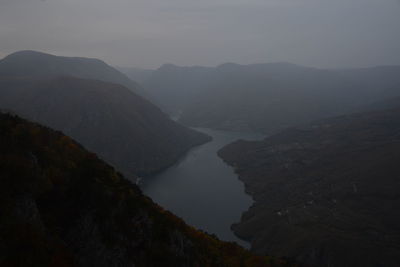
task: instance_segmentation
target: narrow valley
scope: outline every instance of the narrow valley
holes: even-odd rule
[[[223,162],[217,155],[217,151],[226,145],[238,139],[251,140],[259,140],[263,138],[262,134],[211,130],[212,129],[196,128],[196,130],[204,133],[212,137],[212,141],[190,150],[184,158],[173,166],[157,175],[141,180],[140,186],[145,194],[162,206],[182,218],[188,223],[211,234],[215,234],[221,239],[227,241],[234,241],[245,247],[250,247],[248,243],[236,237],[229,227],[234,223],[240,221],[241,214],[251,206],[252,200],[250,196],[245,193],[243,183],[239,180],[232,167]]]

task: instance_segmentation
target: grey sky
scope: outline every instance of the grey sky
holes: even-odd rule
[[[0,57],[18,50],[29,49],[69,56],[83,56],[100,58],[114,65],[154,68],[164,63],[173,63],[181,65],[215,65],[226,62],[233,62],[245,64],[259,62],[286,61],[306,65],[324,67],[348,67],[390,64],[400,64],[400,0],[196,0],[0,0]]]

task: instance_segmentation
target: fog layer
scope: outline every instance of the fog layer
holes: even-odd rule
[[[260,62],[285,61],[311,66],[324,67],[354,67],[389,64],[397,64],[400,60],[400,2],[396,0],[339,0],[335,1],[319,0],[209,0],[199,1],[177,0],[133,0],[0,0],[0,58],[17,50],[32,49],[67,56],[84,56],[100,58],[114,65],[154,68],[167,62],[183,65],[203,65],[214,66],[223,62],[235,62],[244,64]]]

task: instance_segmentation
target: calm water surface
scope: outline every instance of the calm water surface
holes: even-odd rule
[[[263,138],[263,135],[252,133],[244,133],[221,131],[206,129],[195,129],[214,137],[211,142],[195,148],[188,152],[186,156],[178,163],[161,173],[153,177],[149,177],[143,180],[140,185],[144,193],[149,196],[156,202],[185,220],[187,223],[210,233],[216,234],[220,239],[228,241],[234,241],[244,246],[249,247],[248,243],[237,238],[230,229],[231,224],[239,221],[241,215],[252,203],[251,197],[244,192],[244,185],[238,179],[232,168],[223,162],[217,155],[217,151],[225,145],[239,139],[252,140],[258,140]]]

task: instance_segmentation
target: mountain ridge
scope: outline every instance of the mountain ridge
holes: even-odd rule
[[[369,68],[335,69],[326,69],[304,66],[286,62],[273,62],[269,63],[243,64],[226,63],[213,67],[190,66],[184,67],[171,64],[163,65],[152,73],[143,85],[152,95],[152,100],[160,105],[164,111],[175,116],[179,115],[181,123],[193,127],[205,127],[224,130],[245,131],[254,131],[270,134],[288,127],[318,119],[354,112],[372,103],[396,96],[400,94],[397,89],[400,84],[400,66],[377,66]]]
[[[94,58],[58,56],[42,52],[31,50],[24,50],[22,51],[18,51],[7,56],[0,60],[0,76],[71,76],[79,78],[82,78],[98,80],[120,84],[125,86],[146,98],[146,91],[135,82],[129,79],[126,75],[99,59]]]
[[[103,158],[117,167],[128,177],[147,175],[161,170],[171,165],[190,148],[208,141],[209,137],[184,127],[172,121],[155,106],[121,85],[99,81],[64,76],[47,78],[37,77],[0,77],[0,107],[14,112],[25,117],[64,132],[81,142],[89,149],[96,152]]]

